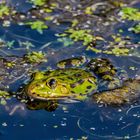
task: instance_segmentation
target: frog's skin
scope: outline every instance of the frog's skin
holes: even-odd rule
[[[83,63],[86,63],[87,59],[86,60],[85,56],[80,56],[82,57],[76,57],[64,60],[60,61],[57,63],[57,67],[61,69],[63,68],[72,67],[78,67],[85,64]]]
[[[57,99],[63,99],[70,98],[75,99],[82,100],[86,98],[88,94],[93,93],[97,88],[97,81],[95,76],[91,73],[82,69],[70,68],[66,69],[60,69],[44,72],[36,72],[33,77],[33,79],[29,84],[26,89],[26,92],[29,97],[36,99],[44,100]]]
[[[111,90],[99,92],[97,92],[98,87],[97,83],[97,79],[94,75],[93,72],[99,77],[100,77],[105,80],[112,80],[116,73],[116,70],[110,62],[106,59],[103,59],[99,58],[101,59],[96,59],[92,60],[88,63],[87,68],[89,70],[84,70],[80,68],[72,68],[60,69],[52,70],[44,72],[36,72],[33,77],[32,81],[27,85],[26,89],[26,93],[30,98],[42,100],[48,100],[69,99],[84,100],[88,98],[86,97],[92,96],[92,99],[97,102],[108,104],[115,104],[119,105],[128,102],[130,102],[138,97],[140,89],[139,86],[140,81],[138,80],[129,80],[125,82],[124,83],[122,87]],[[60,62],[59,67],[62,62],[63,66],[64,66],[65,61],[64,60]],[[88,71],[91,70],[92,72]]]
[[[139,101],[137,100],[140,96],[140,79],[130,79],[124,82],[122,87],[118,88],[108,91],[104,91],[100,93],[95,93],[93,97],[93,100],[96,100],[96,102],[106,104],[117,105],[121,105],[126,103],[131,104],[136,101]]]

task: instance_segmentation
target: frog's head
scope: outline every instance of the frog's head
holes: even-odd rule
[[[66,84],[62,81],[59,80],[61,79],[57,79],[57,76],[46,76],[46,73],[40,72],[36,72],[33,77],[32,81],[30,82],[26,88],[26,94],[30,97],[36,99],[44,100],[57,99],[62,99],[68,97],[70,93],[69,89]]]

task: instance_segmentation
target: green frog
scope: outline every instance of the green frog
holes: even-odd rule
[[[67,99],[84,100],[90,97],[95,101],[98,102],[108,104],[117,104],[119,105],[129,101],[129,100],[137,97],[134,92],[140,90],[139,86],[138,86],[140,82],[137,80],[133,81],[133,82],[129,80],[122,85],[122,86],[104,91],[98,92],[98,79],[102,79],[105,81],[111,82],[114,81],[114,77],[116,78],[117,76],[116,71],[117,73],[117,69],[112,65],[111,61],[105,58],[97,58],[90,60],[87,65],[85,57],[80,58],[67,59],[62,61],[61,61],[56,65],[60,68],[54,70],[50,70],[43,72],[37,72],[33,74],[33,78],[32,79],[25,89],[26,91],[27,96],[31,98],[44,101],[47,100],[65,100]],[[85,65],[85,69],[81,68],[81,64]],[[79,66],[79,68],[75,68],[75,67],[75,66]],[[135,94],[130,94],[130,93],[134,93]],[[70,68],[73,66],[74,68]]]

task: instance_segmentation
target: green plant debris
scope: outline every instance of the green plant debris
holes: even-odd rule
[[[27,62],[32,63],[36,63],[47,62],[47,58],[46,60],[45,55],[42,51],[37,52],[33,51],[34,52],[29,53],[26,55],[25,56],[25,60],[26,58]]]
[[[10,10],[8,6],[7,6],[3,3],[1,4],[0,5],[0,18],[4,18],[2,17],[5,16],[6,14],[6,16],[10,14]]]
[[[75,27],[77,24],[78,26],[79,21],[77,19],[73,19],[75,20],[72,20],[72,25],[70,26]]]
[[[61,37],[63,38],[58,38],[57,40],[58,42],[62,42],[64,45],[64,46],[68,47],[66,46],[70,46],[74,44],[74,43],[71,39],[66,37]]]
[[[75,41],[75,42],[80,41],[84,42],[83,43],[84,46],[85,44],[85,46],[89,44],[90,43],[95,39],[93,35],[91,35],[91,31],[89,30],[80,30],[68,29],[70,30],[65,31],[71,35],[69,37]]]
[[[133,71],[138,69],[136,68],[138,67],[133,66],[130,66],[129,69]]]
[[[9,93],[5,91],[0,90],[0,99],[1,97],[5,97],[9,96]]]
[[[113,41],[110,41],[108,47],[107,45],[107,49],[103,51],[103,53],[108,54],[112,54],[118,56],[124,56],[129,55],[130,52],[130,48],[125,47],[129,44],[130,46],[131,42],[128,40],[130,40],[129,37],[126,37],[122,38],[119,34],[117,35],[112,35],[112,37]]]
[[[46,4],[46,0],[30,0],[30,2],[37,6],[42,6]]]
[[[54,125],[53,128],[58,128],[58,125]]]
[[[89,45],[86,49],[87,50],[91,50],[96,53],[101,53],[103,51],[101,50],[96,48]]]
[[[138,33],[136,34],[140,33],[140,23],[135,26],[129,29],[135,33]]]
[[[93,10],[92,7],[88,6],[90,7],[86,7],[85,11],[85,15],[86,14],[90,15],[93,14]]]
[[[12,48],[14,46],[15,40],[11,40],[13,41],[8,41],[7,40],[6,45],[8,48]]]
[[[45,13],[49,13],[53,12],[53,10],[47,7],[46,7],[42,9]]]
[[[0,47],[5,47],[6,46],[6,42],[2,39],[0,37]]]
[[[30,25],[31,27],[31,29],[35,29],[36,30],[41,34],[43,34],[43,30],[46,29],[48,29],[48,26],[42,21],[36,20],[38,21],[31,22],[27,22],[26,25]]]
[[[7,68],[11,68],[15,66],[16,65],[15,62],[8,62],[5,64]]]
[[[54,18],[52,16],[48,16],[44,18],[46,21],[50,21]]]
[[[73,29],[69,28],[71,29],[66,30],[65,33],[60,35],[61,36],[65,36],[69,35],[69,38],[75,41],[75,42],[82,41],[83,45],[86,46],[91,43],[97,39],[99,40],[103,40],[103,38],[101,37],[96,37],[93,35],[92,34],[91,30],[87,30],[81,29],[77,30]]]
[[[124,6],[124,2],[122,0],[116,1],[112,1],[114,0],[110,1],[110,3],[116,7],[120,7]]]
[[[108,50],[103,51],[103,53],[108,54],[112,54],[118,56],[123,56],[121,55],[126,56],[128,55],[130,50],[126,48],[121,47],[123,48],[119,48],[117,45],[116,47],[112,48],[114,49]]]
[[[83,136],[80,138],[76,140],[88,140],[88,137],[87,136]]]
[[[6,42],[6,41],[0,38],[0,47],[6,47],[10,49],[11,48],[14,46],[15,40],[9,41]]]
[[[21,47],[25,47],[26,49],[30,49],[32,47],[36,47],[29,41],[24,41],[24,42],[19,40],[18,42]]]
[[[2,105],[6,105],[7,103],[7,99],[10,99],[10,94],[8,92],[0,90],[0,104]]]
[[[140,13],[139,9],[130,7],[124,7],[123,9],[122,7],[121,14],[122,18],[125,19],[131,20],[138,21],[140,20]]]

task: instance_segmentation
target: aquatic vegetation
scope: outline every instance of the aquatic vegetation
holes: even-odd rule
[[[32,47],[36,47],[29,41],[24,41],[26,42],[20,41],[18,41],[19,45],[19,46],[24,47],[27,49],[30,49]]]
[[[15,40],[10,41],[6,41],[0,38],[0,47],[4,47],[11,48],[14,46]]]
[[[85,49],[87,50],[91,50],[96,53],[101,53],[103,51],[100,49],[98,49],[90,45]]]
[[[68,37],[74,41],[75,42],[79,42],[77,41],[81,42],[80,41],[83,43],[84,46],[90,45],[89,44],[96,40],[103,40],[103,38],[101,37],[97,37],[93,35],[92,34],[91,30],[81,29],[78,30],[70,28],[71,29],[66,30],[65,33],[60,35],[61,36],[65,37],[63,36],[70,36]]]
[[[38,21],[28,22],[24,24],[32,26],[31,27],[31,29],[35,29],[36,30],[41,34],[43,34],[43,30],[46,29],[48,29],[48,26],[42,21],[36,20]]]
[[[25,56],[25,60],[26,58],[27,62],[32,63],[36,63],[47,62],[47,59],[45,59],[45,54],[41,51],[37,52],[33,51],[34,52],[29,53],[26,55]]]
[[[129,29],[135,33],[140,33],[140,23],[135,26]]]
[[[74,27],[79,24],[79,21],[77,19],[73,19],[72,21],[72,25],[70,26]]]
[[[12,62],[9,62],[5,63],[5,64],[7,68],[11,68],[15,66],[16,64],[15,63],[11,61]]]
[[[0,18],[4,18],[2,17],[5,16],[6,14],[6,16],[10,14],[10,10],[8,6],[7,6],[3,3],[1,4],[0,5]]]
[[[66,37],[61,37],[63,38],[58,38],[57,40],[58,42],[62,42],[64,45],[65,46],[69,46],[74,44],[74,43],[71,39]]]
[[[10,98],[10,94],[8,92],[0,90],[0,104],[2,105],[6,105],[7,103],[7,101],[6,100]]]
[[[4,47],[5,45],[6,44],[4,40],[0,38],[0,47]]]
[[[78,41],[82,41],[83,42],[83,46],[84,44],[85,46],[92,42],[95,38],[91,33],[91,30],[81,30],[83,29],[79,30],[69,29],[70,30],[65,31],[71,35],[68,36],[76,42]]]
[[[11,40],[13,41],[7,41],[6,44],[7,47],[10,48],[14,47],[15,40]]]
[[[90,7],[86,7],[85,11],[85,15],[86,14],[90,15],[93,14],[93,10],[92,7],[88,6]]]
[[[123,48],[119,47],[121,48],[118,47],[116,47],[111,50],[107,50],[103,51],[103,53],[108,54],[112,54],[118,56],[124,56],[129,54],[129,49],[125,48],[121,47]]]
[[[116,55],[117,56],[124,56],[129,55],[130,51],[131,48],[127,48],[128,43],[130,46],[131,42],[128,40],[130,40],[129,37],[124,37],[124,39],[121,35],[117,34],[119,35],[112,35],[112,37],[113,41],[110,41],[108,46],[106,47],[109,49],[104,50],[103,53]]]
[[[28,0],[31,2],[35,5],[38,6],[44,6],[42,5],[46,4],[46,0]]]
[[[140,20],[140,13],[139,9],[130,7],[125,7],[123,8],[122,9],[120,15],[121,15],[123,19],[131,20],[138,21]]]

